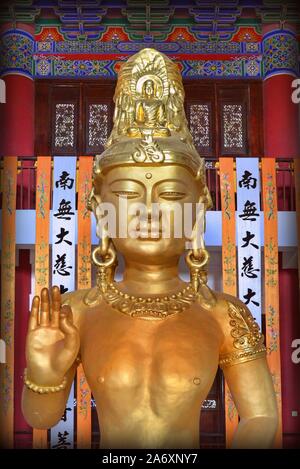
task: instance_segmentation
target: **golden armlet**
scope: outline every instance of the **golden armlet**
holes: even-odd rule
[[[254,350],[246,350],[241,352],[235,353],[230,353],[226,355],[221,356],[219,361],[219,365],[221,369],[238,364],[246,362],[260,358],[266,356],[266,349],[264,345],[262,345],[262,346]]]

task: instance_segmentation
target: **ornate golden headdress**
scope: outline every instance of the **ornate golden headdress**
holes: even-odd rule
[[[159,164],[178,164],[186,167],[193,172],[203,187],[204,198],[203,202],[208,206],[212,202],[206,185],[204,159],[200,157],[194,146],[192,138],[188,128],[184,108],[184,90],[181,75],[176,64],[163,54],[151,48],[145,48],[128,59],[120,69],[114,97],[115,106],[114,117],[114,126],[106,145],[106,150],[100,155],[96,155],[94,170],[95,177],[113,166],[136,164],[154,165]]]

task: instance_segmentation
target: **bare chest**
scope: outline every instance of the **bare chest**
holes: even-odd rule
[[[104,393],[133,392],[144,396],[152,393],[166,393],[170,396],[178,397],[183,394],[196,395],[207,393],[211,387],[218,365],[219,338],[212,324],[208,321],[194,320],[190,315],[185,318],[176,316],[160,321],[150,321],[139,319],[134,319],[118,313],[108,311],[103,313],[92,315],[81,330],[81,355],[84,368],[88,381],[94,392],[98,390]]]

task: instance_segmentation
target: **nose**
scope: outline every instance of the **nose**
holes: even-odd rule
[[[146,198],[145,202],[146,208],[147,218],[148,222],[151,222],[151,219],[153,215],[152,206],[152,204],[157,203],[157,202],[154,189],[153,190],[153,186],[147,188],[146,194]]]
[[[152,210],[152,198],[151,191],[149,191],[148,193],[147,191],[146,204],[146,208],[147,218],[148,222],[151,222]]]

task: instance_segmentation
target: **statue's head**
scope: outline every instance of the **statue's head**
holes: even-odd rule
[[[149,99],[155,96],[155,85],[153,81],[151,80],[146,80],[144,84],[143,85],[143,96]]]
[[[164,259],[182,255],[187,246],[187,242],[192,242],[192,230],[195,225],[198,214],[199,231],[204,221],[205,210],[208,199],[208,195],[201,181],[188,167],[176,163],[172,164],[152,164],[120,165],[106,169],[99,174],[95,173],[92,201],[93,210],[97,220],[97,233],[100,238],[104,237],[107,230],[117,251],[129,258],[138,262],[159,263]]]
[[[140,137],[130,137],[124,133],[118,135],[119,108],[115,113],[114,128],[106,150],[95,158],[93,178],[93,189],[90,199],[90,207],[97,217],[97,235],[108,245],[107,239],[111,240],[116,250],[122,253],[125,257],[137,262],[145,262],[149,264],[162,264],[171,258],[178,257],[185,251],[187,241],[191,243],[194,249],[203,248],[203,222],[206,209],[210,206],[211,200],[206,184],[204,160],[200,157],[193,144],[192,139],[187,127],[183,105],[179,102],[181,108],[176,110],[176,117],[181,116],[182,126],[174,128],[171,110],[167,117],[167,128],[171,130],[167,136],[156,136],[155,129],[141,129]],[[115,95],[115,103],[120,102],[120,94],[125,93],[130,103],[128,107],[128,127],[131,122],[130,112],[134,112],[134,104],[144,91],[147,97],[159,92],[166,109],[172,108],[167,105],[177,87],[184,96],[181,77],[176,64],[162,54],[152,49],[144,49],[127,61],[121,69]],[[202,230],[199,237],[195,236]]]

